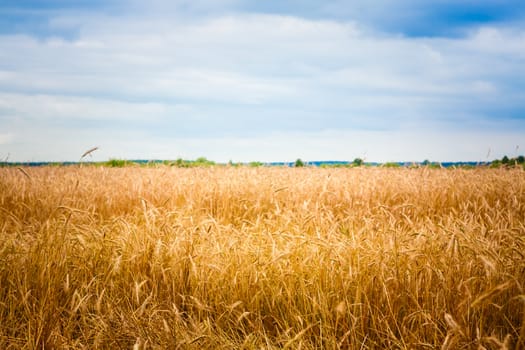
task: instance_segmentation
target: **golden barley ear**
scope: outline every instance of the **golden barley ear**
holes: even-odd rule
[[[17,171],[18,170],[29,179],[31,179],[31,177],[26,170],[25,170],[21,167],[17,167]]]
[[[98,150],[99,147],[97,146],[95,147],[94,147],[90,149],[83,153],[80,159],[82,159],[88,155],[89,155],[95,151]]]

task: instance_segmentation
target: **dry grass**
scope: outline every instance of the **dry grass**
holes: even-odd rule
[[[522,170],[371,169],[191,168],[44,168],[0,168],[0,349],[62,348],[157,349],[337,349],[508,349],[525,347],[525,174]]]

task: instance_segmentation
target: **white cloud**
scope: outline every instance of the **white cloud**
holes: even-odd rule
[[[505,55],[520,59],[525,59],[525,32],[520,30],[509,28],[485,27],[479,28],[471,34],[472,36],[467,46],[480,53]]]
[[[83,151],[97,145],[100,149],[93,154],[91,160],[106,160],[110,158],[145,159],[195,159],[202,156],[221,162],[236,161],[248,162],[255,160],[266,162],[279,161],[293,161],[298,158],[305,160],[352,160],[357,157],[363,158],[368,161],[420,161],[427,159],[434,161],[484,161],[500,158],[504,155],[513,155],[516,145],[523,145],[524,139],[521,132],[459,132],[379,131],[326,130],[321,132],[292,132],[274,133],[252,137],[235,136],[230,137],[184,138],[152,136],[140,130],[121,132],[110,130],[104,130],[94,133],[89,130],[78,130],[73,133],[65,130],[53,129],[47,136],[34,130],[29,131],[24,142],[16,140],[20,147],[15,153],[13,148],[3,147],[0,155],[10,153],[12,160],[30,161],[47,160],[53,161],[78,160]],[[486,152],[491,149],[489,160]],[[73,137],[76,141],[72,146],[71,141]]]
[[[72,121],[77,120],[92,120],[100,122],[117,120],[130,122],[136,120],[146,120],[154,121],[167,116],[170,112],[187,109],[187,106],[168,106],[157,103],[128,103],[116,101],[83,97],[77,97],[50,95],[40,95],[6,94],[0,93],[0,110],[8,110],[6,114],[21,120],[32,121],[61,120],[60,119]]]
[[[0,145],[3,145],[11,143],[14,139],[14,135],[11,133],[0,133]]]
[[[164,153],[168,156],[175,153],[183,157],[195,158],[201,155],[224,162],[229,160],[246,162],[256,160],[268,162],[275,161],[292,161],[298,158],[305,160],[352,160],[358,156],[369,161],[421,161],[425,159],[436,161],[486,161],[487,150],[491,147],[491,159],[508,154],[514,150],[516,145],[521,144],[525,141],[521,133],[453,132],[382,131],[371,131],[327,130],[322,132],[300,133],[278,133],[252,138],[213,138],[205,141],[198,139],[184,139],[174,142],[171,153]]]
[[[306,19],[281,15],[233,14],[187,19],[170,13],[165,17],[64,15],[52,19],[51,24],[57,28],[76,28],[78,35],[68,40],[56,37],[41,39],[18,35],[2,35],[0,42],[0,129],[15,132],[30,151],[33,134],[23,130],[37,124],[39,139],[55,135],[53,142],[80,144],[81,137],[67,138],[85,123],[104,134],[104,121],[122,127],[115,149],[124,147],[131,158],[137,157],[126,143],[141,144],[135,151],[151,149],[150,157],[160,158],[170,139],[152,137],[172,133],[185,142],[172,145],[177,149],[198,149],[199,155],[228,157],[220,148],[231,149],[231,158],[249,148],[254,156],[243,153],[245,158],[292,156],[302,149],[313,149],[306,158],[347,158],[364,151],[345,140],[377,140],[378,148],[368,146],[370,159],[416,159],[442,156],[440,140],[448,132],[455,135],[492,135],[501,144],[505,130],[511,128],[524,131],[525,125],[516,115],[525,110],[525,94],[518,81],[525,81],[525,30],[491,27],[479,28],[463,38],[409,38],[368,31],[357,23]],[[438,132],[428,147],[420,147],[422,134]],[[456,151],[466,158],[477,154],[477,146],[469,152]],[[141,138],[126,141],[138,126]],[[57,129],[56,120],[67,126],[67,133]],[[92,144],[87,136],[79,151]],[[309,137],[294,136],[294,132],[305,132]],[[340,130],[325,137],[325,130]],[[486,146],[480,145],[480,154],[486,153]],[[43,153],[41,157],[52,157],[52,153]],[[292,137],[297,143],[284,142]],[[348,154],[337,151],[348,148]]]

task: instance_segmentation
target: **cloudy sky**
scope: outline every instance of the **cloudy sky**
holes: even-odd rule
[[[525,153],[525,4],[520,0],[368,0],[147,0],[1,0],[0,5],[0,160],[21,161],[53,161],[78,160],[85,150],[98,146],[91,160],[115,158],[140,159],[192,159],[202,156],[218,161],[352,160],[358,156],[369,161],[434,161],[485,160]]]

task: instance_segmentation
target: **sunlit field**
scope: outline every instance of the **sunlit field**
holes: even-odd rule
[[[70,167],[0,168],[0,349],[283,349],[512,349],[525,348],[525,172],[521,169],[252,168],[244,167],[177,168],[168,166],[111,168],[74,165]]]

